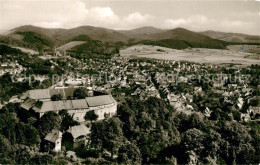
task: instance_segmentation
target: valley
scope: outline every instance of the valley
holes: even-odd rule
[[[144,45],[134,45],[136,46],[129,47],[120,51],[120,55],[123,57],[145,58],[149,58],[165,60],[187,61],[192,62],[198,63],[221,64],[240,64],[244,66],[246,66],[254,64],[260,64],[260,55],[255,54],[236,50],[236,46],[230,46],[228,50],[215,49],[197,48],[191,48],[180,50],[179,50],[168,48],[158,46]],[[260,48],[257,48],[258,51]]]

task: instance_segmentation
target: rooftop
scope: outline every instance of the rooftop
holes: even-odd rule
[[[55,143],[57,139],[58,139],[62,137],[62,132],[57,129],[53,129],[50,133],[48,133],[44,139],[51,142]]]
[[[51,101],[39,101],[37,102],[31,99],[29,99],[22,104],[22,107],[28,110],[31,108],[35,111],[38,112],[59,111],[62,110],[70,110],[83,109],[87,109],[90,107],[94,107],[116,103],[116,102],[112,96],[110,95],[101,95],[103,96],[86,97],[85,99],[71,100]]]
[[[79,100],[69,100],[55,101],[51,101],[37,102],[33,108],[36,112],[41,112],[56,111],[63,110],[80,109],[84,109],[88,108],[88,106],[85,99],[81,99]]]
[[[63,98],[66,98],[70,96],[72,97],[73,95],[73,93],[76,88],[62,88],[60,89],[42,89],[30,90],[25,93],[22,97],[22,99],[24,99],[28,97],[35,100],[49,99],[54,95],[60,94]]]
[[[86,97],[86,100],[89,106],[92,107],[105,105],[112,104],[116,102],[112,96],[110,95],[102,95],[102,96]]]
[[[90,133],[90,128],[88,128],[84,125],[83,124],[75,126],[69,128],[67,131],[69,134],[70,132],[74,139],[75,139],[81,136],[84,136]]]

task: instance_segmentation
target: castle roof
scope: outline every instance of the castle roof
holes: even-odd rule
[[[99,106],[112,104],[116,102],[111,95],[101,95],[103,96],[86,97],[85,99],[71,100],[52,101],[37,101],[39,102],[34,101],[33,104],[29,104],[28,106],[26,106],[27,104],[24,105],[24,107],[29,107],[26,109],[28,109],[32,108],[34,111],[42,113],[50,111],[70,110],[84,109],[88,109],[90,107],[97,107]],[[25,101],[23,104],[26,103]]]
[[[33,108],[32,109],[37,112],[45,112],[52,111],[67,110],[80,109],[84,109],[88,108],[88,106],[85,99],[81,99],[77,100],[69,100],[55,101],[51,101],[37,102]]]
[[[86,100],[89,106],[92,107],[105,105],[112,104],[116,102],[112,96],[110,95],[100,95],[102,96],[87,97],[86,96]]]
[[[63,98],[72,97],[74,92],[77,89],[75,88],[61,88],[59,89],[42,89],[30,90],[26,92],[26,93],[21,97],[25,99],[27,97],[28,97],[35,100],[50,99],[54,95],[58,95],[59,93],[62,97]]]

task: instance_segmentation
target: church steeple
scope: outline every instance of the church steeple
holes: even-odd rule
[[[93,95],[93,89],[90,82],[90,80],[89,78],[86,84],[87,93],[88,97],[92,97]]]

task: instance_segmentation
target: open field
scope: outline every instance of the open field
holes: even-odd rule
[[[260,55],[260,45],[231,45],[227,47],[229,50],[235,51],[239,51],[249,53],[254,53]]]
[[[38,54],[40,53],[36,51],[31,49],[20,47],[12,47],[18,49],[25,53],[28,53],[32,55],[37,54]]]
[[[70,42],[61,46],[57,48],[57,50],[66,51],[76,46],[86,43],[85,41],[73,41],[71,42]]]
[[[124,57],[133,57],[150,58],[167,60],[186,61],[199,63],[203,63],[222,64],[227,63],[240,64],[246,66],[253,64],[260,64],[260,55],[238,51],[234,48],[231,50],[210,49],[200,48],[196,48],[180,50],[173,49],[156,46],[144,45],[134,45],[136,46],[129,47],[123,50],[120,50],[120,55]]]

